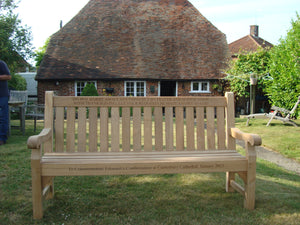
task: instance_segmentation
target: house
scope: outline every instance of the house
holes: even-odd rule
[[[35,98],[37,97],[37,81],[35,80],[36,72],[23,72],[21,73],[17,73],[21,76],[26,80],[27,86],[28,97]]]
[[[40,103],[44,98],[44,91],[53,90],[58,95],[63,96],[67,95],[76,96],[80,95],[86,83],[90,82],[94,83],[100,95],[131,96],[175,96],[198,95],[210,95],[221,94],[212,88],[224,75],[221,71],[226,68],[230,56],[225,35],[205,18],[200,13],[188,0],[116,0],[112,1],[102,0],[90,0],[86,6],[67,24],[51,37],[47,50],[36,76],[38,83],[38,96]]]
[[[239,54],[246,54],[250,52],[254,52],[258,50],[259,48],[268,49],[273,47],[273,44],[272,44],[265,40],[259,37],[259,26],[257,25],[251,25],[250,28],[250,34],[243,37],[229,44],[229,50],[231,54],[232,59],[236,59],[237,58]]]
[[[250,25],[250,34],[243,37],[229,44],[229,50],[231,54],[231,59],[236,60],[240,54],[247,54],[252,52],[256,52],[260,48],[267,49],[267,50],[272,48],[273,44],[259,37],[259,25]],[[269,110],[270,106],[267,96],[263,93],[261,89],[258,89],[256,93],[255,108],[255,112],[263,112]],[[244,97],[240,97],[236,102],[236,114],[250,114],[250,104],[249,99]]]

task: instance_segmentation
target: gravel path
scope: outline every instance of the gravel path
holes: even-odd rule
[[[296,162],[296,161],[285,157],[278,153],[265,148],[261,146],[257,147],[256,146],[257,153],[257,157],[258,157],[271,162],[290,171],[296,172],[299,176],[300,174],[300,163]],[[237,144],[244,147],[244,142],[239,140],[238,139]]]

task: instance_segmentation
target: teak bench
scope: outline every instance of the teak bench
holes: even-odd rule
[[[50,198],[54,196],[53,179],[56,176],[126,175],[214,172],[226,172],[226,192],[232,192],[236,190],[244,196],[244,207],[248,209],[254,209],[255,201],[256,157],[255,146],[261,144],[261,138],[256,135],[243,133],[234,127],[234,97],[232,93],[226,93],[226,97],[68,97],[54,96],[52,92],[47,92],[45,99],[45,127],[39,135],[31,136],[28,140],[28,148],[32,149],[31,163],[32,175],[33,217],[38,218],[43,218],[43,196]],[[236,150],[236,139],[244,140],[246,145],[246,156],[240,155]],[[235,174],[239,175],[244,182],[244,187],[235,181]]]

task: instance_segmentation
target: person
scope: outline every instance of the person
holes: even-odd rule
[[[4,61],[0,60],[0,145],[2,145],[6,143],[7,139],[7,135],[9,127],[8,120],[9,122],[9,108],[8,104],[9,96],[8,83],[7,81],[11,79],[10,71],[9,70],[7,65]]]

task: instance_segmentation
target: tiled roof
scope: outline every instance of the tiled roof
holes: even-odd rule
[[[226,67],[229,53],[225,35],[221,32],[206,19],[199,12],[188,0],[116,0],[112,1],[102,0],[92,0],[65,26],[52,36],[43,61],[37,75],[37,80],[59,79],[63,80],[74,79],[135,79],[176,80],[217,79],[223,77],[221,70]]]
[[[259,47],[266,48],[272,48],[273,46],[272,44],[259,37],[257,37],[250,35],[248,35],[244,37],[229,44],[229,48],[231,55],[236,55],[241,53],[256,52]]]

